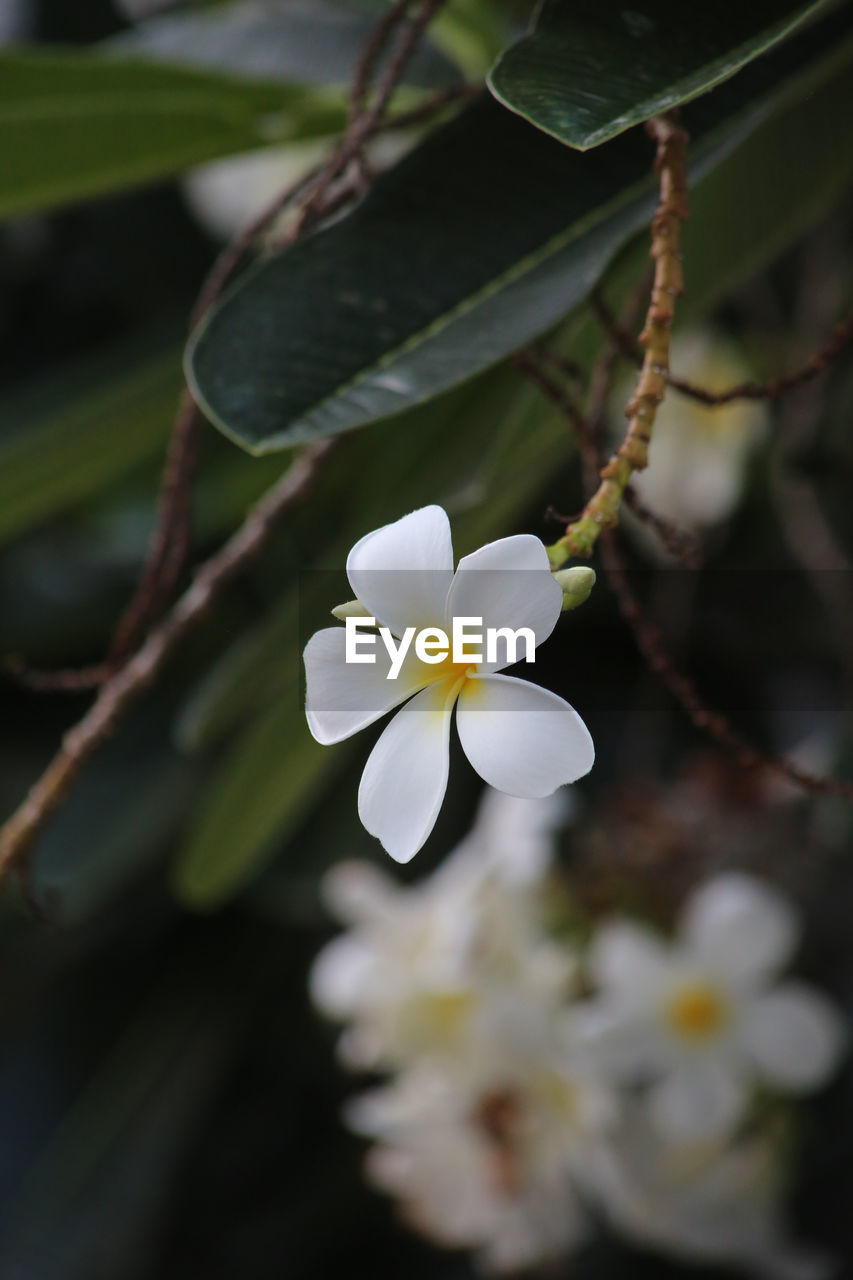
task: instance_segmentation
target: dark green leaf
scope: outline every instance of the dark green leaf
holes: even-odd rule
[[[560,320],[584,297],[620,244],[648,218],[655,197],[648,141],[638,134],[622,136],[604,151],[582,154],[568,150],[485,99],[458,117],[377,182],[371,194],[348,217],[249,272],[212,313],[191,342],[187,359],[188,378],[203,409],[222,431],[251,452],[262,453],[353,428],[421,402],[483,370]],[[783,103],[807,92],[851,52],[848,13],[841,22],[803,37],[796,50],[789,44],[690,108],[694,182]]]
[[[498,100],[545,132],[580,150],[594,147],[635,124],[684,103],[720,83],[830,6],[831,0],[720,0],[716,3],[685,5],[678,0],[640,0],[629,7],[616,0],[544,0],[530,34],[503,54],[489,76],[489,85]]]
[[[364,433],[338,462],[342,475],[329,475],[314,500],[348,512],[333,546],[324,552],[323,563],[343,563],[348,545],[372,526],[427,499],[442,501],[452,510],[457,553],[462,553],[505,530],[532,496],[559,470],[574,446],[569,431],[549,405],[511,370],[502,367],[434,403]],[[206,748],[249,721],[202,807],[176,875],[181,898],[195,905],[215,905],[255,876],[295,830],[288,809],[298,798],[283,782],[292,743],[305,744],[315,755],[293,687],[293,666],[298,660],[298,613],[324,624],[303,591],[289,595],[270,622],[230,650],[211,676],[194,693],[183,715],[181,738],[192,749]],[[695,192],[685,248],[688,287],[679,315],[693,320],[785,248],[853,181],[853,80],[845,69],[806,101],[764,123],[743,148],[730,155]],[[585,308],[553,338],[556,347],[587,366],[601,347],[601,329]],[[618,299],[633,290],[649,259],[646,238],[641,237],[607,275],[607,294]],[[251,815],[257,800],[266,818],[263,844],[253,847],[227,819],[226,806]],[[309,866],[292,846],[281,862],[283,876],[313,878],[322,870],[322,859]],[[308,807],[298,806],[299,823],[328,796],[328,782],[313,783]],[[357,511],[347,508],[340,498],[354,472],[362,476]],[[263,786],[240,767],[250,743],[263,767]],[[355,802],[354,790],[339,815],[340,840],[348,838]],[[277,729],[266,712],[272,696],[291,709]],[[467,474],[472,501],[459,504],[459,480]],[[276,798],[275,772],[285,794],[277,815],[269,806]],[[494,422],[502,422],[502,435],[491,454],[488,448]],[[265,734],[271,723],[279,738],[271,745]],[[240,773],[240,791],[230,790],[235,769]],[[472,475],[468,468],[478,454],[483,466]],[[394,512],[388,512],[388,491],[394,484]],[[219,790],[226,789],[227,805],[219,806]],[[276,755],[271,762],[262,752],[268,746]],[[792,170],[804,179],[790,185]]]
[[[184,903],[202,911],[219,905],[256,875],[280,843],[286,840],[316,801],[324,785],[343,764],[348,748],[332,753],[313,741],[305,728],[299,705],[298,689],[294,688],[289,698],[283,699],[251,726],[214,775],[175,870],[175,891]]]

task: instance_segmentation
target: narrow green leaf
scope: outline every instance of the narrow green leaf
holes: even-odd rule
[[[648,140],[638,134],[620,136],[605,151],[585,155],[566,149],[485,99],[457,117],[377,182],[371,193],[348,217],[248,272],[204,322],[187,349],[187,376],[200,405],[225,434],[252,453],[264,453],[359,426],[425,401],[497,362],[515,348],[556,324],[584,297],[621,244],[648,219],[655,198]],[[780,49],[690,108],[694,183],[776,109],[811,90],[852,52],[849,10],[837,22]]]
[[[204,161],[297,137],[323,136],[339,127],[344,119],[341,97],[274,83],[113,57],[87,50],[53,48],[0,50],[0,218],[93,196],[119,187],[162,178]]]
[[[116,374],[97,389],[72,392],[70,407],[39,412],[30,407],[31,398],[25,393],[9,397],[3,405],[2,420],[12,428],[0,434],[0,543],[6,542],[51,517],[64,513],[128,473],[134,466],[157,453],[168,436],[181,383],[179,353],[137,359],[129,370]]]
[[[173,832],[192,793],[195,773],[190,762],[167,745],[171,706],[162,702],[141,706],[120,729],[109,750],[98,755],[36,847],[30,861],[30,890],[35,901],[54,919],[68,926],[88,919],[164,856]]]
[[[689,285],[678,311],[687,319],[718,304],[737,287],[771,263],[835,205],[853,183],[853,76],[844,65],[832,80],[813,95],[765,124],[703,184],[701,197],[684,227],[682,241]],[[701,292],[694,292],[693,281],[701,282]]]
[[[189,838],[174,867],[174,888],[180,900],[198,910],[213,909],[250,881],[305,817],[332,776],[341,768],[348,753],[347,747],[332,753],[313,741],[304,725],[297,688],[292,689],[289,697],[281,698],[268,712],[253,723],[215,772],[203,802],[195,817]]]
[[[717,85],[831,6],[834,0],[748,0],[720,0],[716,3],[684,5],[680,0],[640,0],[629,7],[615,0],[543,0],[530,34],[503,54],[489,75],[489,85],[497,100],[544,131],[574,148],[589,149],[658,113],[672,109]]]

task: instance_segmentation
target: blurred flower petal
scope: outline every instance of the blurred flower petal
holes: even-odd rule
[[[783,1089],[797,1092],[812,1089],[824,1083],[838,1063],[845,1042],[841,1019],[832,1004],[815,990],[802,983],[789,981],[755,1001],[744,1029],[745,1043],[762,1075],[769,1083]]]

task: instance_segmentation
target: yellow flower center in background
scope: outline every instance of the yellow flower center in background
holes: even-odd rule
[[[466,991],[431,991],[421,993],[411,1000],[403,1012],[402,1025],[403,1033],[424,1051],[439,1047],[450,1050],[457,1045],[465,1030],[466,1025],[473,1014],[476,1002],[473,993]]]
[[[681,987],[669,999],[666,1012],[668,1021],[673,1030],[683,1038],[695,1041],[709,1039],[719,1031],[727,1020],[727,1006],[719,992],[709,986],[696,984]]]

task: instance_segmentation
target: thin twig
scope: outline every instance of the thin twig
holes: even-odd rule
[[[218,256],[205,279],[190,317],[191,331],[201,322],[240,268],[258,238],[290,204],[307,194],[307,206],[286,239],[290,244],[358,192],[343,190],[330,197],[327,191],[336,174],[341,173],[341,153],[350,153],[354,136],[361,146],[375,133],[405,128],[430,118],[448,106],[477,92],[465,84],[441,90],[410,110],[390,119],[383,118],[387,105],[424,30],[443,0],[430,0],[409,27],[401,46],[377,89],[377,101],[359,114],[355,109],[356,102],[363,104],[375,66],[395,26],[403,20],[412,0],[396,3],[378,24],[357,65],[351,99],[350,127],[328,162],[315,166],[271,200],[237,235]],[[191,486],[196,464],[202,417],[189,392],[184,390],[170,440],[160,488],[158,514],[137,589],[118,622],[106,661],[83,668],[43,671],[30,667],[17,655],[6,660],[5,669],[21,684],[37,692],[76,692],[97,689],[117,671],[127,656],[133,652],[146,628],[161,615],[187,561],[191,543]]]
[[[302,207],[295,234],[299,233],[304,222],[314,216],[330,187],[346,170],[351,163],[360,153],[366,140],[376,129],[404,72],[406,66],[428,24],[443,5],[446,0],[423,0],[420,12],[409,20],[394,55],[390,60],[376,88],[374,99],[368,108],[353,121],[332,158],[321,174]],[[395,5],[395,22],[402,16]]]
[[[681,394],[697,401],[708,407],[721,407],[738,400],[773,400],[801,387],[827,371],[833,361],[853,340],[853,315],[849,315],[836,325],[828,342],[794,372],[761,382],[749,380],[734,385],[717,393],[669,373],[667,380],[668,385]],[[643,359],[642,349],[625,328],[617,322],[610,312],[599,291],[594,291],[590,296],[591,307],[621,355],[638,365]]]
[[[709,706],[700,695],[693,681],[675,667],[658,628],[646,618],[628,579],[625,562],[613,531],[608,529],[601,538],[602,558],[621,611],[632,630],[639,648],[650,668],[658,675],[689,717],[694,726],[709,735],[743,767],[766,770],[784,778],[812,794],[833,795],[853,801],[853,782],[816,776],[800,768],[791,761],[767,755],[757,749],[731,725],[726,717]]]
[[[625,504],[639,521],[647,525],[658,537],[663,546],[670,554],[684,563],[688,568],[699,569],[702,561],[701,546],[696,536],[689,530],[682,527],[648,507],[641,499],[633,486],[629,484],[623,496]]]
[[[630,422],[620,448],[601,471],[601,481],[579,520],[570,526],[550,551],[553,561],[589,556],[602,530],[616,523],[621,500],[632,475],[647,466],[649,445],[659,403],[665,394],[669,360],[670,337],[676,297],[684,290],[680,250],[680,225],[687,217],[686,162],[687,134],[671,117],[655,117],[647,123],[647,130],[657,143],[655,170],[660,176],[660,200],[653,220],[651,254],[656,264],[650,304],[640,341],[646,352],[636,392],[626,410]]]
[[[304,450],[277,484],[258,503],[234,535],[196,573],[194,581],[164,619],[150,630],[138,650],[108,675],[88,713],[65,735],[58,753],[22,804],[0,829],[0,879],[21,862],[42,828],[57,808],[82,767],[134,700],[153,682],[174,647],[205,613],[220,592],[261,550],[280,517],[307,494],[320,467],[335,446],[335,441],[323,441]],[[374,103],[354,122],[325,168],[281,195],[245,230],[215,264],[203,287],[194,314],[195,320],[212,305],[260,231],[291,198],[311,187],[298,226],[302,231],[328,210],[325,198],[331,183],[344,172],[357,147],[382,125],[386,107],[425,28],[445,0],[424,0],[419,14],[411,20],[377,88]],[[178,422],[185,430],[176,432],[164,483],[162,503],[169,511],[162,527],[176,519],[183,522],[183,502],[188,502],[193,449],[189,401],[183,400]],[[167,574],[173,572],[174,564],[165,531],[154,549]],[[444,93],[433,102],[438,111],[451,99]],[[143,578],[146,593],[152,588]]]
[[[0,879],[25,855],[64,797],[79,771],[103,740],[111,734],[118,721],[138,696],[152,683],[175,647],[204,615],[225,586],[259,554],[280,518],[307,495],[321,466],[336,442],[324,441],[308,448],[295,460],[280,481],[260,501],[237,532],[197,573],[193,582],[163,621],[151,630],[142,646],[106,683],[86,715],[65,735],[59,752],[13,816],[0,829]]]
[[[554,354],[537,353],[530,347],[514,353],[509,362],[529,378],[547,398],[552,401],[571,423],[575,430],[584,473],[584,488],[588,497],[595,491],[602,462],[596,432],[591,418],[583,412],[571,391],[557,382],[543,365],[544,360],[556,368]],[[698,568],[701,558],[699,546],[693,535],[647,507],[629,484],[623,496],[625,503],[643,523],[647,524],[659,537],[665,548],[691,568]],[[562,516],[550,506],[546,514],[551,519],[566,526],[575,522],[579,518]]]
[[[768,770],[812,794],[832,795],[853,801],[853,782],[817,776],[784,759],[770,756],[758,750],[702,698],[692,680],[677,670],[658,627],[647,619],[628,579],[625,562],[613,529],[602,530],[600,546],[604,566],[622,612],[649,667],[659,676],[696,728],[706,733],[744,768]],[[601,460],[597,440],[598,419],[603,415],[609,392],[609,384],[620,349],[613,341],[597,362],[587,414],[583,415],[567,390],[558,386],[526,351],[512,361],[546,395],[559,407],[576,430],[581,451],[586,455],[584,472],[594,474]]]

